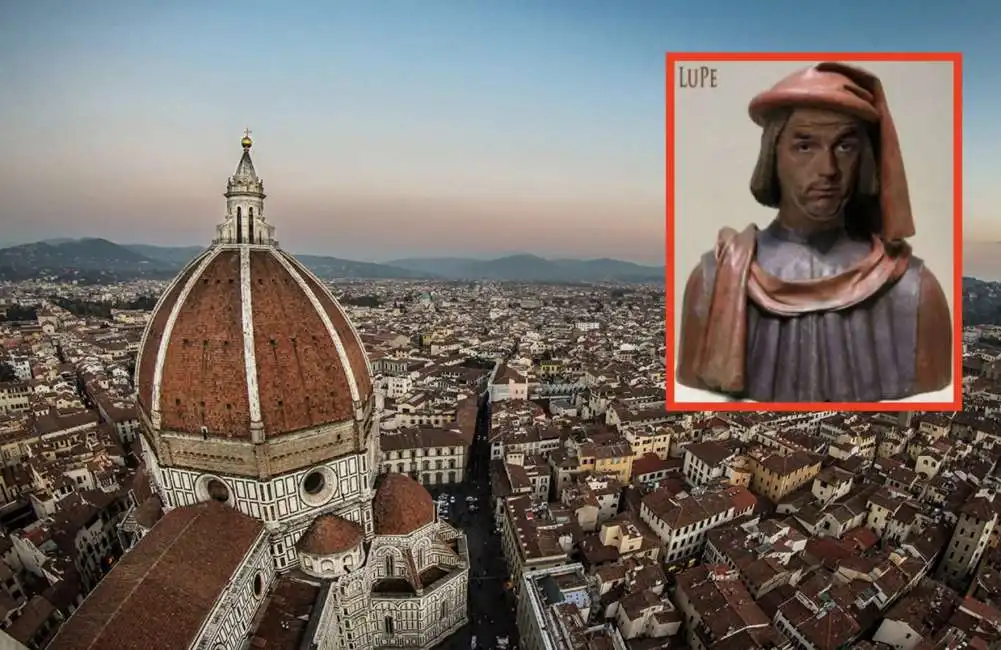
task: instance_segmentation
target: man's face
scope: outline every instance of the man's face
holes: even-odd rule
[[[863,131],[860,122],[849,116],[832,111],[816,109],[798,109],[793,112],[778,139],[776,165],[783,201],[791,201],[809,220],[820,223],[833,222],[840,218],[844,207],[854,191],[860,163]]]

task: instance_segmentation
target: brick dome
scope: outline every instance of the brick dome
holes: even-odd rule
[[[362,341],[335,299],[316,277],[292,256],[275,246],[229,245],[218,241],[187,266],[164,293],[150,318],[138,355],[136,367],[137,402],[154,430],[200,435],[206,438],[261,442],[269,438],[329,424],[362,419],[372,391],[370,367]]]
[[[407,475],[398,473],[389,473],[382,476],[373,501],[373,514],[375,535],[407,535],[435,521],[435,508],[431,496],[423,486]]]
[[[297,544],[297,548],[302,552],[318,556],[335,555],[352,549],[363,540],[363,530],[358,524],[332,514],[325,514],[315,519]]]

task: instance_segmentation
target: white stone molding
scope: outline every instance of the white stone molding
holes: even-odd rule
[[[205,250],[185,265],[181,271],[176,275],[159,297],[151,313],[155,314],[159,313],[164,303],[192,267],[199,265],[204,257],[212,251]],[[143,353],[146,349],[151,327],[147,326],[144,331],[138,348],[139,352],[136,360],[135,369],[135,375],[133,379],[133,385],[138,390],[139,379],[138,374],[141,366]],[[150,405],[155,411],[156,403]]]
[[[211,249],[200,260],[197,267],[181,290],[168,316],[163,333],[157,349],[156,363],[154,368],[151,407],[152,411],[151,416],[153,428],[159,430],[161,425],[161,411],[160,407],[161,385],[164,364],[173,329],[180,311],[187,299],[191,291],[209,265],[220,255],[220,249]]]
[[[361,349],[369,376],[373,376],[371,364],[366,348],[363,343],[359,333],[351,319],[347,317],[347,313],[334,295],[331,292],[329,296],[335,306],[344,316],[349,328]],[[314,281],[318,286],[323,287],[327,286],[315,274],[298,259],[292,258],[292,263],[299,269],[301,273]]]
[[[272,250],[271,252],[308,298],[311,304],[317,313],[335,346],[349,385],[352,402],[358,404],[361,400],[359,388],[343,342],[318,297],[306,282],[303,276],[289,260],[286,256],[276,250]]]
[[[250,255],[250,249],[246,247],[240,247],[240,283],[242,314],[243,346],[250,417],[250,425],[252,441],[256,443],[263,442],[263,425],[261,413],[254,335],[254,324],[252,300],[252,285]]]

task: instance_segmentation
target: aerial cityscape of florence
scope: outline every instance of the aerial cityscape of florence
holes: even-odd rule
[[[972,0],[957,7],[849,0],[839,4],[624,1],[173,2],[39,2],[0,5],[0,228],[0,648],[16,650],[982,650],[1001,648],[1001,250],[999,125],[1001,4]]]

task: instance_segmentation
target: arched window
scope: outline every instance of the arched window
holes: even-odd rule
[[[425,552],[423,548],[418,551],[418,570],[422,570],[425,565]]]
[[[392,555],[387,555],[385,559],[385,569],[387,577],[392,577],[394,574],[394,561]]]
[[[394,622],[392,616],[387,615],[384,620],[384,630],[387,634],[392,635],[395,633],[394,628]]]
[[[239,205],[236,210],[236,217],[237,243],[242,243],[243,230],[242,227],[242,210]]]
[[[248,243],[252,244],[255,242],[254,225],[254,218],[253,207],[248,207]]]
[[[442,620],[446,620],[448,617],[448,602],[443,599],[441,603],[441,613],[440,615]]]

